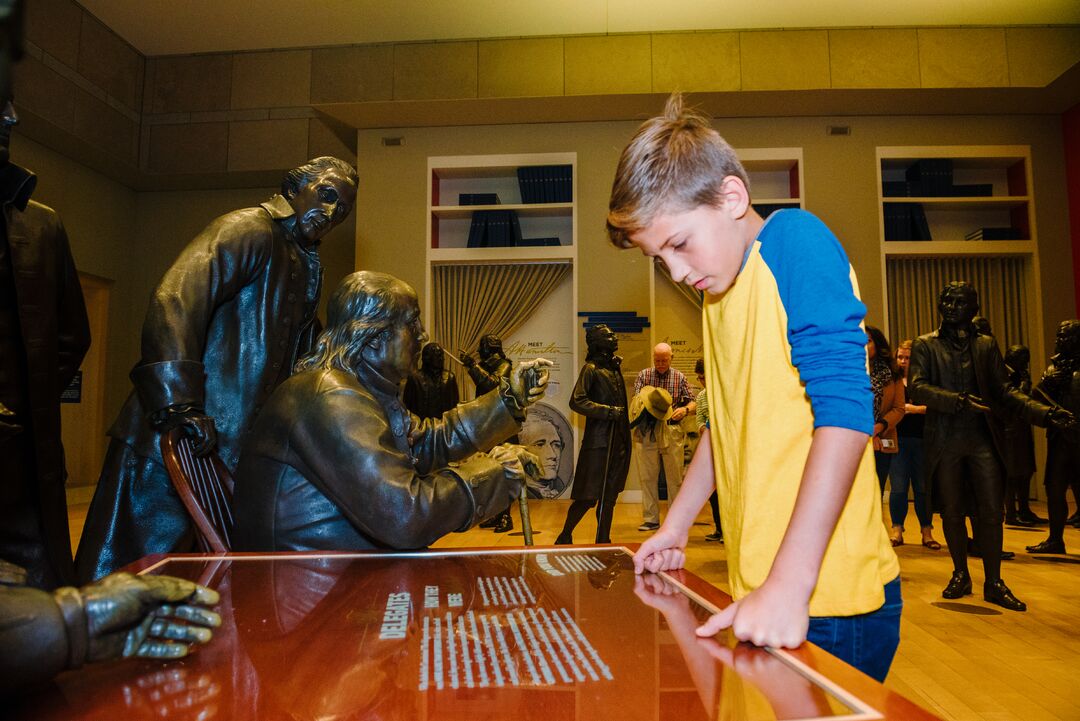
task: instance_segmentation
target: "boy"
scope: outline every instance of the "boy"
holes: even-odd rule
[[[703,323],[711,419],[664,524],[635,554],[635,570],[653,572],[682,567],[689,528],[712,491],[718,489],[734,602],[697,630],[704,637],[731,626],[736,637],[762,646],[793,647],[808,639],[877,679],[883,681],[898,644],[900,609],[899,566],[881,519],[880,497],[869,439],[875,423],[861,323],[865,313],[848,259],[836,238],[817,218],[802,210],[780,210],[765,222],[751,207],[746,173],[731,148],[700,114],[685,110],[680,95],[670,97],[663,115],[644,124],[621,155],[606,221],[611,241],[620,248],[635,248],[664,262],[674,279],[705,292]]]

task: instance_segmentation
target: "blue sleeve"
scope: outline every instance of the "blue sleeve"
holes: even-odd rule
[[[791,350],[791,361],[798,371],[812,405],[815,428],[826,426],[841,427],[869,434],[873,433],[873,397],[866,365],[866,336],[861,324],[867,308],[856,296],[852,287],[850,263],[840,243],[824,223],[808,212],[793,210],[776,212],[760,235],[762,258],[773,273],[788,320],[787,334]]]

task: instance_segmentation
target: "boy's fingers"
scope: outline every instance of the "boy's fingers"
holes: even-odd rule
[[[731,626],[738,609],[738,602],[734,602],[718,613],[710,617],[703,625],[696,629],[696,635],[700,637],[710,637]]]
[[[653,555],[656,544],[653,536],[643,542],[633,557],[634,566],[636,574],[641,574],[645,569],[647,560]]]

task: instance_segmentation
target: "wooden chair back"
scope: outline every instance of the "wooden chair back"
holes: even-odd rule
[[[194,456],[192,441],[182,428],[176,428],[161,435],[160,447],[165,467],[172,483],[189,514],[196,529],[200,547],[205,552],[227,552],[231,550],[231,540],[235,524],[232,507],[233,481],[231,473],[215,451],[202,458]]]

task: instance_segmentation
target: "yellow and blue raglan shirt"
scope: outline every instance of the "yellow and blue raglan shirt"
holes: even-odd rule
[[[855,275],[840,242],[820,220],[806,211],[789,209],[772,213],[749,250],[735,282],[723,295],[705,297],[703,328],[712,449],[733,597],[739,599],[765,582],[793,511],[814,429],[821,426],[837,426],[871,434],[873,429],[872,394],[867,370],[863,319],[867,310],[859,298]],[[810,616],[850,616],[877,610],[884,602],[883,586],[897,577],[900,568],[884,527],[872,448],[868,441],[848,499],[825,553],[818,583],[810,601]]]

